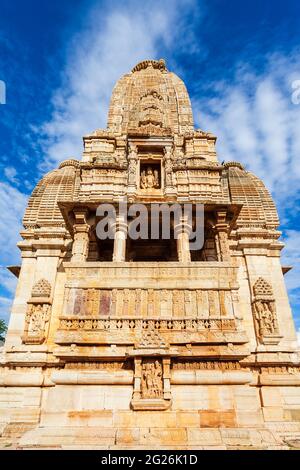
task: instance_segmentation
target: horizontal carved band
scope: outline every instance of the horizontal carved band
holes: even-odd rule
[[[171,330],[175,330],[194,331],[211,329],[214,330],[236,330],[235,319],[190,319],[186,318],[182,319],[140,319],[134,318],[130,319],[118,318],[111,319],[105,318],[100,319],[88,318],[61,318],[59,328],[63,330],[141,330],[150,329],[170,331]]]

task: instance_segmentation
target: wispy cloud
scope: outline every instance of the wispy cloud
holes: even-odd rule
[[[285,275],[287,286],[290,292],[290,298],[294,304],[300,306],[300,253],[299,249],[300,245],[300,231],[294,230],[286,230],[284,238],[285,246],[283,252],[282,261],[284,265],[291,266],[294,268]]]
[[[4,174],[7,179],[8,180],[13,183],[17,185],[19,182],[17,178],[16,179],[17,174],[17,170],[13,167],[9,166],[4,169]]]
[[[55,91],[53,98],[53,113],[51,119],[42,125],[44,158],[43,165],[49,167],[61,160],[73,156],[80,158],[82,149],[82,136],[100,127],[106,127],[107,110],[113,86],[120,77],[129,71],[137,62],[146,58],[158,58],[158,51],[162,49],[162,44],[169,46],[176,35],[176,19],[182,23],[185,12],[196,9],[196,1],[169,1],[167,7],[162,2],[145,0],[142,5],[138,0],[126,2],[126,8],[122,8],[119,2],[107,5],[106,14],[103,18],[103,5],[93,10],[85,30],[77,35],[72,42],[72,46],[68,48],[68,56],[61,87]],[[192,32],[186,25],[188,36],[181,35],[185,39],[181,47],[187,47],[187,42],[197,44]]]
[[[197,97],[194,101],[195,120],[200,127],[215,133],[218,137],[217,146],[219,159],[227,161],[234,160],[244,163],[247,169],[260,176],[272,193],[278,208],[282,222],[285,226],[298,228],[299,208],[296,201],[300,199],[300,167],[299,163],[300,147],[300,105],[294,104],[292,98],[294,81],[300,78],[299,51],[294,51],[294,53],[286,56],[276,54],[266,58],[264,67],[259,73],[248,64],[237,64],[233,82],[221,81],[209,84],[213,98]],[[283,264],[293,265],[293,269],[286,276],[290,299],[296,311],[300,309],[300,230],[284,230],[284,240],[286,244],[282,260]]]
[[[20,264],[19,251],[16,245],[19,240],[19,232],[22,226],[21,222],[26,205],[28,196],[24,194],[10,184],[6,183],[0,182],[0,238],[1,254],[0,277],[0,286],[2,294],[0,298],[0,318],[8,319],[9,314],[11,299],[16,287],[16,279],[6,268],[7,265]]]
[[[194,107],[196,120],[201,127],[208,128],[218,136],[217,148],[220,160],[238,160],[245,164],[247,168],[262,178],[279,202],[287,199],[293,194],[298,193],[300,178],[299,155],[300,151],[300,105],[292,104],[292,84],[295,79],[300,77],[300,71],[298,61],[298,50],[289,56],[274,55],[266,57],[264,70],[258,73],[246,64],[240,64],[236,67],[235,78],[231,84],[225,81],[212,83],[211,87],[214,97],[210,99],[199,98]]]

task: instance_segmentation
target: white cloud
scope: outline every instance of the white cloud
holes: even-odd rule
[[[282,257],[282,264],[289,266],[293,266],[293,269],[286,274],[285,277],[287,284],[288,288],[292,291],[296,289],[300,288],[300,254],[299,250],[300,244],[300,231],[294,230],[287,230],[284,238],[285,246]],[[300,305],[300,292],[298,295],[298,302]]]
[[[264,71],[260,74],[256,72],[247,64],[239,64],[234,73],[236,78],[229,83],[224,81],[211,84],[214,98],[209,100],[198,98],[194,104],[195,120],[200,127],[215,133],[218,138],[217,145],[218,155],[220,160],[230,161],[235,160],[244,163],[246,168],[258,175],[272,192],[281,217],[282,223],[291,225],[289,209],[293,209],[293,216],[296,220],[298,208],[295,199],[300,197],[300,166],[299,162],[300,148],[300,105],[295,105],[292,100],[293,88],[293,81],[300,78],[299,59],[298,50],[293,53],[286,57],[278,54],[266,57]],[[293,265],[293,269],[285,276],[291,302],[295,307],[300,305],[300,231],[294,230],[286,230],[284,239],[286,246],[283,252],[282,264]]]
[[[249,169],[262,178],[277,199],[278,203],[286,201],[298,192],[300,177],[299,155],[300,151],[300,106],[292,103],[292,84],[295,77],[300,78],[300,71],[297,67],[297,52],[288,57],[276,55],[266,58],[265,70],[260,74],[255,72],[247,65],[241,65],[237,66],[234,80],[230,83],[218,82],[211,84],[215,96],[212,100],[198,99],[195,106],[195,112],[196,122],[203,128],[208,129],[216,134],[218,138],[217,147],[220,160],[234,160],[241,161]]]
[[[114,84],[121,76],[130,71],[137,62],[149,58],[157,58],[159,43],[171,44],[178,31],[178,24],[190,9],[199,10],[199,2],[191,1],[170,0],[164,7],[163,2],[146,0],[142,3],[136,0],[126,2],[124,9],[119,1],[115,7],[114,1],[106,10],[102,6],[93,10],[90,18],[86,22],[86,30],[76,35],[71,45],[68,49],[68,56],[61,87],[55,93],[53,97],[54,110],[51,120],[42,126],[42,131],[44,135],[43,146],[45,157],[43,162],[44,168],[56,165],[58,161],[74,156],[80,159],[82,150],[82,136],[98,128],[106,127],[107,112],[109,101]],[[196,42],[191,30],[187,29],[187,33],[183,47]]]
[[[10,310],[11,298],[15,291],[17,279],[6,269],[7,265],[20,264],[20,258],[19,251],[16,245],[20,238],[19,233],[22,227],[21,221],[27,202],[28,196],[22,193],[7,183],[0,182],[0,240],[1,254],[0,277],[0,286],[2,294],[0,298],[0,318],[8,320]],[[8,292],[9,297],[4,297],[3,292]]]
[[[20,240],[19,232],[22,226],[21,222],[27,202],[28,196],[22,193],[8,183],[0,182],[0,236],[1,258],[1,264],[12,264],[19,261],[19,255],[17,247],[16,249],[16,243]]]
[[[11,182],[15,184],[18,184],[19,182],[17,178],[16,179],[17,171],[14,167],[6,167],[4,170],[5,177]]]
[[[299,347],[300,345],[300,329],[298,330],[297,331],[297,340]]]

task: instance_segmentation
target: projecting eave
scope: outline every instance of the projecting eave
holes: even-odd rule
[[[7,266],[7,269],[17,278],[19,278],[20,271],[21,267],[19,266]]]
[[[100,203],[112,204],[117,206],[119,202],[118,200],[99,200],[99,197],[97,200],[79,201],[64,201],[58,202],[58,205],[64,220],[67,228],[71,235],[73,235],[73,229],[74,217],[73,213],[74,209],[88,209],[91,213],[95,213]],[[190,200],[185,203],[196,205],[197,204],[203,204],[206,213],[213,213],[226,208],[227,214],[227,220],[229,224],[230,231],[234,228],[239,215],[242,208],[242,204],[232,204],[216,203],[213,201],[208,201]],[[148,201],[144,203],[146,206],[156,201]],[[136,200],[135,203],[141,202],[140,200]],[[161,204],[161,200],[156,203]],[[170,205],[174,202],[170,201]],[[87,218],[88,220],[88,213]]]

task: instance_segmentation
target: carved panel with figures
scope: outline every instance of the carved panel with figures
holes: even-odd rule
[[[254,300],[253,301],[253,312],[257,335],[260,342],[266,344],[278,344],[281,338],[279,331],[275,304],[275,300],[272,287],[270,285],[266,280],[260,277],[255,283],[253,287]]]
[[[96,318],[102,316],[117,317],[124,318],[128,317],[133,318],[142,316],[145,318],[151,318],[155,317],[163,319],[180,318],[234,318],[232,303],[231,291],[221,290],[179,289],[174,290],[170,289],[158,290],[160,289],[104,289],[67,287],[65,290],[65,297],[63,313],[64,317],[76,316],[85,317],[92,317]]]
[[[26,344],[42,344],[47,336],[47,331],[50,317],[51,303],[51,284],[46,280],[41,278],[33,287],[31,293],[31,297],[28,302],[25,320],[25,325],[23,337],[23,342]]]

